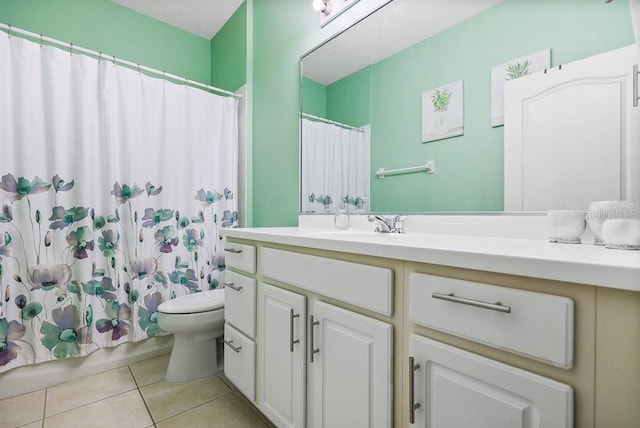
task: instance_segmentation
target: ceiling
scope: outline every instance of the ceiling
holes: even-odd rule
[[[394,0],[381,9],[347,31],[304,57],[302,75],[324,85],[328,85],[368,65],[373,64],[423,40],[443,31],[459,23],[496,5],[504,0]]]
[[[121,0],[110,0],[113,2],[140,13],[209,40],[217,33],[243,2],[243,0]]]
[[[448,28],[505,0],[393,0],[391,3],[344,35],[327,44],[321,49],[305,57],[304,75],[322,84],[329,84],[367,65],[371,64]],[[110,0],[113,2],[140,13],[209,40],[217,33],[238,8],[244,0]],[[337,62],[328,59],[335,58],[338,52],[343,60]]]

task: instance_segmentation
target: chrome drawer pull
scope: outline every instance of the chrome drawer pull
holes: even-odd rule
[[[490,303],[472,299],[460,297],[455,296],[453,293],[446,294],[435,292],[431,293],[433,298],[472,306],[504,313],[511,313],[511,307],[503,305],[500,302]]]
[[[242,290],[243,287],[241,286],[235,286],[234,283],[226,283],[225,281],[224,286],[229,288],[233,290],[238,292]]]
[[[314,321],[314,317],[312,314],[310,317],[310,332],[309,339],[310,343],[309,352],[310,363],[314,363],[314,354],[319,353],[319,348],[314,348],[314,326],[319,325],[321,321]]]
[[[224,344],[228,346],[234,351],[237,353],[239,353],[242,348],[241,346],[237,346],[237,347],[233,345],[233,340],[227,341],[229,340],[224,340]]]
[[[640,73],[639,68],[637,63],[633,67],[633,105],[634,107],[638,107],[640,98],[639,89],[639,77]]]
[[[290,352],[293,353],[294,351],[294,345],[299,343],[301,341],[298,339],[294,340],[294,319],[300,317],[300,314],[294,314],[294,310],[292,307],[290,310]]]
[[[409,381],[409,399],[410,405],[409,422],[414,425],[415,421],[415,411],[421,407],[420,403],[415,403],[415,371],[419,369],[420,365],[415,363],[414,357],[409,357],[410,374]]]
[[[225,248],[224,251],[229,252],[236,254],[238,254],[242,253],[242,250],[231,248]]]

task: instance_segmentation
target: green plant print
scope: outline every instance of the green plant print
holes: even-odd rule
[[[521,62],[519,61],[512,64],[509,64],[507,68],[506,67],[507,76],[504,80],[513,80],[530,74],[531,72],[529,68],[532,64],[527,60]]]
[[[450,90],[446,89],[442,90],[436,89],[432,96],[432,104],[435,112],[444,112],[448,110],[449,105],[452,94]]]

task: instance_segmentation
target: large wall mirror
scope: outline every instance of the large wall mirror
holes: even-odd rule
[[[561,0],[393,0],[355,25],[327,41],[301,58],[301,213],[332,213],[343,204],[352,212],[407,213],[445,212],[495,212],[504,210],[504,169],[504,130],[500,108],[500,81],[513,79],[541,68],[551,68],[635,43],[628,0]],[[428,161],[434,161],[435,171],[432,175],[419,169],[379,177],[378,169],[392,170],[426,166]]]

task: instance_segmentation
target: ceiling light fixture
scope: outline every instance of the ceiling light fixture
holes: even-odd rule
[[[331,7],[329,3],[329,0],[313,0],[313,6],[314,10],[315,10],[324,14],[324,15],[328,15],[330,13]]]

